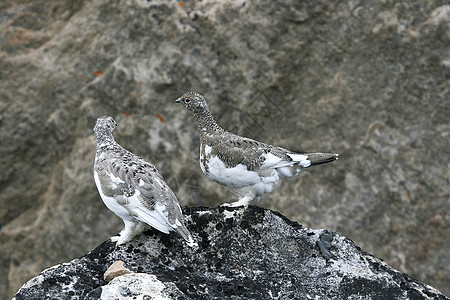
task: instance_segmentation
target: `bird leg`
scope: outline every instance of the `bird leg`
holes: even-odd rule
[[[140,234],[144,231],[145,231],[147,227],[145,223],[140,222],[130,221],[124,220],[125,227],[124,228],[119,234],[119,236],[115,236],[111,237],[111,241],[116,243],[117,241],[116,246],[126,243],[132,239],[134,237]]]

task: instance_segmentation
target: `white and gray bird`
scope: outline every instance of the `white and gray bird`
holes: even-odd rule
[[[280,184],[280,179],[298,175],[302,169],[315,165],[331,162],[337,159],[338,154],[324,153],[298,153],[279,147],[267,144],[248,138],[242,137],[226,131],[217,124],[211,113],[204,97],[197,92],[188,92],[174,102],[181,104],[194,113],[200,141],[200,166],[203,173],[212,180],[227,187],[238,196],[238,201],[228,205],[233,206],[245,206],[254,199],[258,200]]]
[[[127,242],[147,229],[147,225],[167,234],[171,231],[177,231],[191,247],[195,244],[194,240],[184,224],[184,217],[176,197],[156,168],[151,164],[140,157],[126,150],[115,141],[112,133],[117,124],[111,117],[105,116],[97,119],[94,131],[96,138],[97,148],[94,165],[94,177],[97,188],[103,201],[108,208],[123,220],[125,227],[118,235],[110,239],[119,245]]]

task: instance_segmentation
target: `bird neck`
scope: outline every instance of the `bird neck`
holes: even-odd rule
[[[216,122],[209,110],[204,110],[196,114],[196,124],[198,129],[201,134],[214,134],[221,133],[224,131]]]
[[[111,145],[114,144],[115,141],[113,136],[111,132],[104,131],[101,132],[97,132],[95,133],[97,145],[97,148],[103,148]]]

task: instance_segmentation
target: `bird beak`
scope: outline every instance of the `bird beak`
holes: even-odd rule
[[[174,102],[177,103],[181,103],[182,102],[181,98],[179,98]]]

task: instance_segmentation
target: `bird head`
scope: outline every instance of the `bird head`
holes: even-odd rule
[[[112,117],[108,116],[103,116],[98,118],[95,126],[93,130],[96,133],[103,133],[107,132],[108,133],[112,133],[112,132],[117,125],[117,124]]]
[[[208,106],[205,99],[201,94],[194,92],[187,92],[175,101],[176,103],[180,103],[188,109],[195,113],[202,112],[200,111],[206,110],[204,109],[209,110]]]

